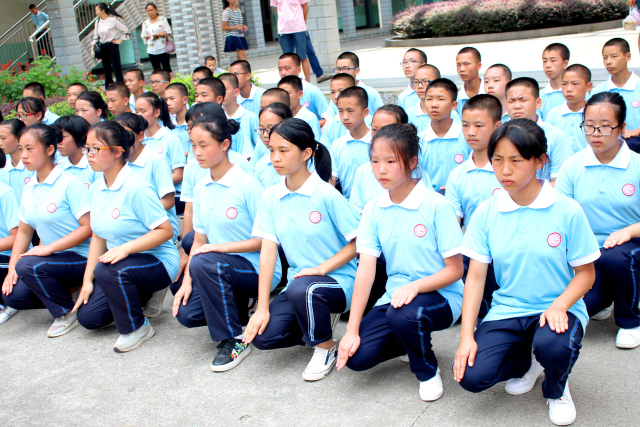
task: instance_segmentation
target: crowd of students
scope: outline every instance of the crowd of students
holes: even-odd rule
[[[419,398],[432,402],[444,395],[439,366],[430,335],[461,321],[461,341],[452,366],[455,379],[467,390],[478,393],[504,380],[507,394],[530,392],[544,370],[543,390],[552,423],[568,426],[577,418],[567,379],[577,359],[589,319],[603,320],[612,314],[619,329],[614,345],[627,349],[640,347],[639,273],[640,249],[640,157],[636,152],[640,133],[640,80],[627,67],[631,55],[627,41],[616,37],[605,44],[601,55],[611,78],[593,89],[590,70],[579,64],[570,64],[567,46],[554,43],[541,54],[549,84],[541,92],[536,79],[513,78],[506,64],[493,64],[480,78],[481,55],[473,46],[460,50],[455,61],[464,86],[459,90],[434,67],[421,49],[408,49],[401,64],[410,84],[395,104],[384,105],[379,92],[359,80],[359,59],[353,52],[340,54],[330,85],[330,104],[318,88],[300,78],[301,64],[296,54],[286,53],[278,59],[279,84],[266,91],[252,84],[250,63],[241,59],[216,78],[205,65],[193,71],[197,103],[190,107],[186,85],[171,82],[167,71],[154,71],[150,77],[152,92],[145,92],[143,72],[129,69],[123,83],[110,84],[103,96],[77,83],[69,86],[67,99],[77,115],[59,118],[45,108],[45,89],[38,82],[26,85],[15,118],[0,123],[0,257],[0,271],[3,275],[1,324],[22,310],[47,308],[54,320],[46,335],[58,338],[79,325],[91,330],[115,323],[119,335],[113,349],[119,353],[134,350],[155,334],[149,319],[159,315],[168,289],[174,294],[172,313],[185,328],[205,326],[219,349],[210,366],[216,373],[236,367],[252,350],[306,345],[315,349],[302,379],[320,381],[334,369],[364,370],[400,356],[419,379]],[[349,312],[347,332],[337,344],[333,331],[342,313]]]

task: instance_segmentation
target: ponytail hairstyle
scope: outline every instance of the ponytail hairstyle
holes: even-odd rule
[[[57,146],[63,139],[62,131],[58,128],[41,123],[37,123],[22,129],[19,135],[20,140],[25,135],[32,134],[37,141],[44,147],[45,153],[49,146],[53,146],[54,150],[50,157],[51,161],[53,161],[57,150]]]
[[[316,171],[321,178],[327,182],[331,179],[331,158],[328,149],[322,144],[316,141],[313,131],[309,124],[300,119],[291,118],[283,121],[275,125],[271,131],[271,136],[275,133],[288,142],[297,146],[302,151],[310,147],[312,153],[311,157],[315,164]]]
[[[106,120],[108,116],[108,107],[101,94],[95,91],[82,92],[75,101],[82,100],[89,102],[94,109],[101,111],[100,118]]]
[[[288,119],[293,118],[292,112],[288,105],[279,102],[275,102],[261,109],[259,113],[260,118],[264,112],[270,112],[280,117],[284,120]]]
[[[73,115],[71,116],[65,116],[58,118],[52,126],[70,134],[78,148],[83,147],[86,142],[86,136],[90,126],[88,122],[83,117]]]
[[[113,6],[103,2],[97,4],[96,7],[105,12],[107,15],[112,16],[118,17],[122,19],[125,19],[120,15],[119,15]]]
[[[34,114],[41,113],[40,121],[43,119],[46,112],[46,108],[43,100],[39,98],[33,97],[26,97],[21,99],[16,106],[16,112],[19,106],[28,114]]]
[[[132,132],[130,132],[124,128],[121,124],[116,121],[105,121],[94,125],[89,129],[89,133],[94,132],[97,139],[106,146],[117,147],[121,147],[123,150],[121,157],[124,164],[129,156],[131,147],[135,142],[135,138]]]
[[[236,120],[224,118],[217,116],[201,116],[196,118],[191,127],[191,130],[198,128],[204,130],[209,133],[211,137],[221,144],[227,139],[229,142],[229,150],[230,148],[232,135],[238,132],[240,125]]]
[[[158,120],[162,120],[163,126],[167,127],[168,129],[173,130],[175,127],[172,122],[171,118],[166,101],[153,92],[145,92],[137,98],[140,99],[145,99],[151,106],[154,112],[157,110],[161,111]]]
[[[147,120],[141,116],[134,113],[129,112],[125,112],[115,116],[114,120],[123,126],[131,129],[134,133],[134,135],[138,135],[142,132],[143,133],[147,130],[148,126]]]
[[[226,115],[224,111],[220,105],[216,103],[212,102],[204,102],[193,105],[190,109],[188,109],[185,115],[185,121],[189,123],[196,120],[197,118],[205,116],[213,117],[217,117],[226,119]]]
[[[609,104],[613,108],[616,119],[618,122],[618,126],[621,126],[626,120],[627,107],[623,97],[618,92],[602,92],[592,96],[587,102],[583,110],[582,118],[584,123],[587,109],[592,106],[600,104]]]
[[[394,117],[397,122],[401,124],[405,124],[409,122],[407,114],[403,108],[398,105],[392,104],[385,104],[376,111],[374,115],[380,112],[386,113],[388,115]]]
[[[411,167],[411,162],[413,158],[418,158],[420,151],[420,141],[416,127],[412,124],[404,123],[397,123],[395,124],[390,124],[379,129],[376,133],[371,142],[369,149],[369,157],[372,158],[373,150],[375,145],[383,141],[387,143],[390,149],[394,154],[396,158],[402,165],[407,178],[411,177],[414,170],[418,167],[418,163],[413,170]]]
[[[488,148],[488,154],[490,161],[493,161],[493,157],[497,144],[503,139],[507,139],[515,146],[522,157],[527,160],[545,157],[545,168],[549,161],[547,153],[548,148],[545,134],[541,127],[537,125],[534,121],[524,118],[513,119],[501,125],[491,136]]]

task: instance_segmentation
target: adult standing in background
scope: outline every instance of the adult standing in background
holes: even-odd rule
[[[119,46],[122,41],[130,38],[130,32],[124,24],[116,18],[123,18],[115,10],[112,6],[105,3],[100,3],[95,6],[95,14],[98,19],[95,25],[95,30],[92,43],[94,47],[91,51],[93,57],[95,57],[95,45],[100,43],[100,55],[99,59],[102,59],[105,81],[105,88],[113,83],[112,72],[115,73],[116,82],[124,82],[122,70]]]
[[[45,23],[49,20],[49,16],[45,13],[39,10],[35,4],[30,4],[29,9],[32,15],[31,18],[37,32],[35,39],[37,40],[42,34],[46,30]],[[38,44],[39,50],[38,54],[42,54],[43,49],[49,57],[54,57],[49,43],[49,37],[47,34]]]
[[[166,41],[165,37],[172,34],[172,30],[166,18],[158,14],[157,6],[153,3],[146,4],[146,12],[149,18],[143,22],[141,34],[141,38],[144,40],[147,46],[147,52],[153,68],[153,71],[162,70],[168,71],[173,79],[169,53],[166,52]]]

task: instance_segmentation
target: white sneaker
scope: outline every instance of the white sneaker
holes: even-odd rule
[[[409,363],[409,359],[408,354],[406,354],[402,356],[399,356],[399,360],[402,362],[407,363]]]
[[[598,321],[606,320],[606,319],[610,317],[612,312],[613,307],[613,303],[612,305],[604,309],[592,316],[591,315],[591,319]]]
[[[640,346],[640,327],[629,329],[619,329],[615,343],[616,347],[624,349],[632,349]]]
[[[77,313],[68,312],[68,313],[60,317],[56,318],[47,333],[48,337],[52,338],[61,336],[69,332],[78,326]]]
[[[138,329],[128,334],[121,334],[115,344],[114,351],[120,353],[131,351],[141,346],[145,341],[149,339],[155,334],[155,330],[149,323],[148,319],[145,319],[145,323]]]
[[[507,381],[505,385],[505,391],[509,394],[514,395],[518,395],[526,393],[532,390],[538,378],[544,369],[532,354],[532,359],[531,366],[527,373],[521,378],[514,378]]]
[[[143,315],[147,318],[152,318],[157,316],[162,313],[163,306],[163,302],[168,291],[169,287],[164,289],[153,293],[151,297],[147,302],[146,307],[143,308]]]
[[[438,368],[435,376],[429,380],[420,382],[419,392],[420,398],[424,401],[433,401],[437,400],[442,396],[444,391],[440,374],[440,369]]]
[[[8,306],[6,306],[1,310],[0,311],[0,324],[3,324],[16,314],[19,310],[14,309]]]
[[[564,392],[562,397],[558,399],[548,399],[549,411],[549,418],[554,424],[562,426],[569,425],[575,422],[577,416],[576,409],[570,394],[568,382],[567,381]]]
[[[303,374],[303,379],[307,381],[317,381],[323,379],[329,374],[336,363],[337,353],[335,346],[330,349],[326,349],[315,347],[314,353]]]

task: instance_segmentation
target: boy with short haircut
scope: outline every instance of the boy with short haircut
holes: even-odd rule
[[[205,59],[205,66],[211,70],[212,74],[224,73],[223,72],[225,71],[222,69],[217,67],[217,61],[215,57],[213,56],[207,56]]]
[[[287,92],[290,98],[289,105],[294,117],[302,120],[308,123],[311,127],[314,133],[316,140],[319,141],[322,133],[319,122],[315,115],[312,113],[305,107],[300,104],[303,94],[303,86],[302,79],[296,76],[291,75],[283,77],[279,82],[277,86]]]
[[[483,82],[478,73],[482,67],[480,51],[472,47],[465,47],[460,50],[456,57],[456,66],[457,72],[463,83],[457,96],[457,112],[460,117],[462,116],[462,109],[466,101],[472,97],[484,93],[484,87]]]
[[[360,74],[359,60],[358,56],[351,52],[344,52],[337,57],[335,72],[338,73],[345,73],[350,75],[356,80],[356,85],[366,90],[369,100],[368,104],[369,114],[372,115],[384,104],[378,91],[370,86],[365,84],[356,77]],[[337,108],[334,103],[329,103],[327,110],[322,115],[325,120],[330,117],[334,117],[337,113]]]
[[[419,158],[419,163],[431,179],[434,190],[444,194],[445,187],[450,173],[454,168],[468,158],[469,148],[463,136],[461,125],[452,118],[452,113],[456,111],[458,91],[456,86],[451,80],[444,78],[433,80],[427,87],[425,103],[431,121],[425,130],[419,134],[421,147]]]
[[[137,98],[145,92],[144,87],[144,75],[142,71],[138,69],[133,69],[125,72],[124,82],[130,92],[129,106],[132,112],[136,113],[135,107],[135,103]]]
[[[273,103],[278,102],[282,103],[288,106],[290,105],[290,97],[288,92],[283,89],[279,88],[272,88],[265,91],[261,97],[260,104],[260,109],[264,108],[269,105]]]
[[[405,111],[409,111],[410,108],[420,103],[420,100],[413,87],[412,81],[418,68],[423,65],[427,64],[427,56],[422,50],[414,48],[410,48],[405,54],[401,63],[403,70],[404,76],[409,79],[409,86],[398,96],[398,103]]]
[[[214,76],[211,70],[207,67],[203,66],[199,66],[194,69],[192,73],[192,85],[195,87],[193,88],[197,87],[201,80],[202,80],[209,77],[214,77]]]
[[[177,82],[169,85],[165,90],[167,106],[172,117],[172,121],[175,127],[172,131],[180,140],[184,148],[185,156],[190,157],[192,149],[190,139],[188,132],[188,126],[185,119],[185,116],[188,109],[188,88],[182,83]]]
[[[372,138],[370,129],[364,121],[368,114],[368,94],[363,88],[356,86],[345,88],[338,96],[337,101],[338,110],[342,122],[348,131],[346,135],[334,141],[330,149],[332,169],[332,175],[340,182],[343,194],[348,201],[357,169],[362,165],[369,162],[369,150]]]
[[[46,104],[46,94],[45,90],[44,85],[38,82],[31,82],[24,86],[22,94],[22,98],[31,97],[35,97],[41,99]],[[60,116],[53,113],[46,107],[44,116],[41,121],[48,125],[52,125]]]
[[[584,132],[580,129],[583,119],[583,113],[588,93],[592,88],[591,73],[589,69],[581,64],[573,64],[564,70],[562,78],[562,91],[563,95],[566,100],[562,105],[555,107],[549,111],[545,120],[548,123],[562,130],[571,139],[573,152],[577,152],[582,150],[588,146]]]
[[[169,72],[165,70],[157,70],[152,72],[150,80],[152,91],[160,97],[164,99],[165,95],[164,92],[166,88],[170,83],[171,78]]]
[[[85,84],[79,83],[74,83],[68,87],[66,99],[71,108],[75,111],[75,102],[78,96],[83,93],[89,91]]]
[[[301,104],[311,111],[322,124],[324,123],[324,119],[322,117],[322,113],[328,108],[328,103],[326,98],[320,89],[303,79],[302,78],[303,96],[301,100]],[[294,53],[285,53],[278,58],[278,70],[280,78],[291,75],[299,76],[302,71],[300,57]]]
[[[501,122],[505,122],[509,120],[506,99],[506,86],[508,82],[512,80],[512,73],[509,67],[503,64],[494,64],[485,71],[484,78],[484,89],[485,93],[497,97],[502,106]]]
[[[245,109],[237,103],[237,98],[239,91],[238,80],[234,74],[229,73],[225,73],[218,76],[225,88],[225,94],[222,106],[225,111],[227,118],[236,120],[241,125],[239,130],[234,136],[232,134],[231,149],[241,154],[246,158],[250,158],[252,155],[256,146],[263,144],[256,130],[259,126],[258,116],[252,112]]]
[[[239,85],[239,94],[236,101],[245,109],[259,116],[260,108],[260,101],[265,90],[254,85],[250,80],[252,72],[249,62],[245,60],[239,60],[232,63],[230,67],[230,73],[234,74],[237,77]]]
[[[196,103],[209,102],[215,102],[222,106],[226,93],[225,85],[218,78],[212,77],[208,77],[201,80],[195,89],[196,91]]]
[[[626,122],[626,129],[623,137],[627,139],[640,137],[640,78],[633,72],[629,71],[628,64],[631,58],[630,47],[628,42],[621,38],[614,38],[605,43],[602,52],[603,62],[610,75],[609,79],[594,88],[591,95],[606,91],[619,93],[624,99],[627,107]]]
[[[107,87],[105,94],[107,105],[109,110],[114,117],[125,112],[131,112],[129,105],[130,94],[129,90],[124,83],[115,82]]]
[[[536,122],[544,131],[547,141],[549,162],[538,172],[538,178],[548,180],[553,184],[565,160],[569,158],[573,153],[571,146],[571,142],[566,136],[564,132],[554,126],[544,122],[541,117],[537,114],[537,110],[541,107],[542,101],[539,96],[539,86],[536,80],[528,77],[523,77],[512,80],[506,85],[507,102],[507,106],[510,119],[526,118]]]
[[[328,148],[330,148],[335,140],[347,134],[347,130],[342,123],[339,112],[332,117],[328,117],[323,127],[320,142]],[[339,73],[332,76],[330,83],[330,90],[331,102],[337,106],[337,100],[340,93],[347,88],[355,86],[355,79],[352,75],[344,73]],[[371,122],[370,120],[365,119],[365,123],[370,126]],[[370,114],[367,118],[371,118]]]
[[[431,120],[428,114],[428,108],[426,104],[426,89],[431,82],[441,77],[439,70],[433,65],[426,64],[421,66],[416,70],[411,84],[420,101],[420,102],[406,111],[410,123],[412,123],[417,129],[418,133],[424,131],[429,125]]]
[[[559,43],[552,43],[546,47],[542,55],[544,73],[549,79],[549,83],[542,92],[540,96],[542,100],[542,106],[540,109],[540,114],[545,121],[550,110],[564,103],[562,88],[562,77],[564,69],[569,65],[570,53],[566,45]]]

